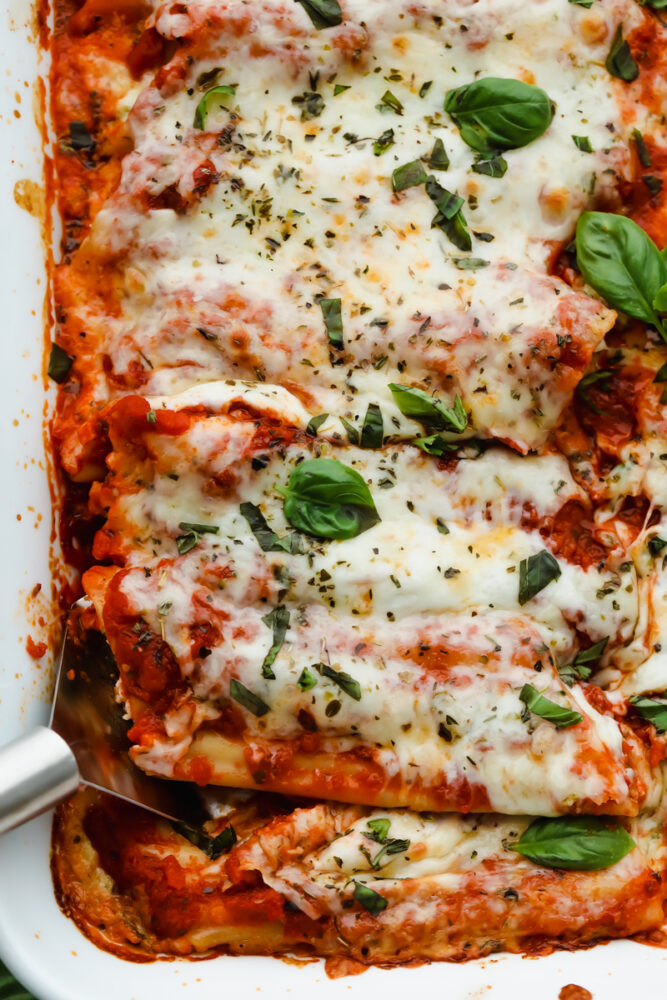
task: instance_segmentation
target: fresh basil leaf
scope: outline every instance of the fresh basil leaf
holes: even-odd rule
[[[261,717],[269,711],[269,706],[257,695],[235,678],[232,678],[230,684],[230,693],[232,698],[257,717]]]
[[[356,701],[360,701],[362,696],[361,688],[358,682],[349,674],[343,671],[336,670],[328,665],[320,662],[312,665],[313,669],[317,670],[320,675],[327,677],[335,683],[347,694]]]
[[[519,698],[532,713],[552,723],[558,728],[566,728],[579,723],[583,720],[583,716],[579,713],[563,707],[552,701],[541,694],[530,684],[524,684],[519,694]]]
[[[221,833],[212,838],[202,831],[180,821],[172,821],[172,828],[206,854],[211,860],[215,860],[223,854],[228,852],[237,843],[237,835],[231,824],[224,828]]]
[[[654,383],[660,383],[667,382],[667,362],[665,362],[660,368],[657,372],[653,380]]]
[[[586,212],[577,220],[576,245],[578,266],[585,280],[611,307],[656,327],[665,338],[665,330],[653,306],[653,300],[667,280],[667,263],[650,237],[632,220],[624,216],[599,212]]]
[[[657,312],[662,313],[667,312],[667,284],[663,284],[658,290],[653,299],[652,303],[653,307]]]
[[[551,553],[546,550],[542,550],[526,559],[521,560],[520,565],[519,593],[518,598],[519,604],[523,606],[550,583],[560,577],[561,571],[558,562]]]
[[[351,538],[367,530],[380,521],[371,493],[360,474],[337,460],[320,458],[303,461],[292,471],[286,488],[279,490],[284,496],[284,510],[286,518],[294,527],[316,537],[335,539]]]
[[[306,434],[312,437],[316,437],[320,426],[326,421],[329,415],[328,413],[322,413],[311,418],[306,427]]]
[[[536,863],[547,867],[571,870],[594,871],[610,867],[627,855],[636,845],[625,829],[617,821],[595,816],[564,816],[552,818],[537,818],[524,832],[517,843],[510,845],[509,849],[518,852]]]
[[[321,30],[341,24],[343,17],[341,7],[337,0],[295,0],[300,3],[310,18],[311,22],[317,30]]]
[[[588,136],[582,136],[572,135],[572,139],[576,147],[581,151],[587,153],[591,153],[594,151]]]
[[[182,521],[179,524],[179,528],[186,533],[176,538],[177,548],[180,555],[184,555],[192,549],[198,544],[201,535],[206,533],[215,534],[219,534],[219,526],[215,525],[207,525]]]
[[[61,385],[67,378],[73,363],[75,359],[56,343],[52,343],[47,372],[49,378]]]
[[[378,916],[388,905],[387,899],[369,887],[353,879],[354,888],[353,897],[358,902],[373,916]]]
[[[235,96],[235,87],[227,85],[218,85],[207,91],[196,106],[193,123],[193,127],[201,130],[205,130],[207,117],[210,109],[210,105],[214,106],[217,100],[218,107],[227,107],[222,99]]]
[[[634,708],[643,718],[652,723],[658,732],[662,733],[667,731],[667,702],[660,701],[643,696],[634,696],[630,698],[630,703]]]
[[[468,416],[458,395],[455,399],[454,407],[449,408],[441,401],[418,388],[391,383],[389,387],[392,393],[394,400],[402,414],[426,426],[455,433],[461,433],[467,428]]]
[[[640,5],[649,7],[649,8],[657,10],[667,10],[667,0],[639,0]]]
[[[262,617],[262,622],[273,631],[273,642],[262,663],[262,676],[266,679],[276,679],[272,666],[283,644],[290,621],[290,611],[283,605],[278,605],[268,614]]]
[[[372,449],[382,447],[384,438],[383,420],[381,410],[379,405],[375,403],[370,403],[367,408],[360,436],[360,446],[363,448]]]
[[[380,100],[380,104],[377,106],[379,110],[383,110],[387,109],[391,110],[400,116],[403,114],[403,105],[390,90],[386,90]]]
[[[639,68],[632,55],[627,40],[623,40],[622,25],[618,25],[605,64],[608,71],[611,75],[626,82],[633,82],[639,76]]]
[[[391,127],[383,132],[373,144],[373,151],[375,156],[380,156],[390,148],[394,143],[394,132]]]
[[[483,268],[490,265],[490,261],[476,257],[451,257],[452,261],[457,268],[461,270],[473,270]]]
[[[459,443],[445,441],[440,435],[434,434],[429,436],[412,439],[412,444],[428,454],[437,456],[441,456],[446,453],[459,449]]]
[[[508,166],[507,162],[502,155],[498,154],[487,158],[478,158],[472,166],[472,171],[477,173],[495,178],[499,178],[504,176],[507,170]]]
[[[334,299],[320,299],[319,303],[322,313],[330,345],[337,349],[342,350],[344,346],[343,339],[342,313],[341,308],[342,303],[340,298]]]
[[[312,674],[308,667],[304,667],[297,681],[297,685],[302,692],[305,692],[313,688],[317,683],[317,679],[314,674]]]
[[[392,187],[395,192],[399,192],[411,187],[418,186],[425,182],[428,176],[426,173],[420,160],[414,160],[395,169],[392,174]]]
[[[638,158],[642,166],[647,167],[647,168],[652,166],[652,160],[643,136],[639,129],[635,128],[633,131],[633,136],[636,146]],[[664,1],[667,7],[667,0]]]
[[[443,143],[442,139],[436,138],[433,148],[426,161],[428,165],[432,170],[445,171],[450,167],[450,160]]]
[[[463,141],[475,151],[486,156],[492,156],[504,150],[520,148],[539,138],[547,129],[553,119],[553,106],[547,94],[538,87],[518,80],[488,77],[449,91],[446,95],[444,109],[459,128]]]
[[[364,832],[366,836],[380,844],[384,844],[387,839],[391,823],[390,819],[385,817],[367,821],[367,827],[370,832]]]
[[[302,94],[292,98],[292,103],[301,107],[300,117],[302,121],[310,121],[320,116],[326,105],[321,95],[317,92],[307,91]]]
[[[657,556],[667,544],[667,540],[664,539],[657,535],[648,540],[648,547],[649,551],[652,556]]]

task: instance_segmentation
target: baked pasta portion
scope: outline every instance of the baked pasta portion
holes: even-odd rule
[[[90,604],[69,617],[73,633],[102,632],[114,655],[134,763],[153,776],[198,785],[211,818],[201,829],[174,825],[87,789],[59,811],[54,832],[53,870],[60,903],[93,941],[127,958],[216,952],[326,956],[332,975],[369,964],[472,958],[502,950],[538,952],[621,936],[658,934],[665,895],[663,762],[667,746],[667,417],[667,209],[667,33],[657,3],[619,0],[285,0],[85,1],[58,0],[53,55],[53,112],[64,254],[54,273],[57,329],[48,371],[60,385],[52,434],[66,482],[64,536]]]
[[[327,956],[329,972],[341,975],[367,964],[395,964],[417,960],[477,958],[499,950],[545,953],[557,945],[572,947],[622,935],[651,932],[662,924],[665,892],[663,818],[656,815],[620,824],[588,817],[535,821],[525,817],[439,815],[324,803],[298,806],[260,794],[217,804],[219,818],[208,824],[208,832],[176,831],[171,825],[133,807],[122,807],[90,790],[62,808],[55,829],[53,867],[60,903],[94,942],[124,957],[145,960],[161,955],[197,955],[215,950],[237,954],[298,954]],[[518,849],[553,860],[559,843],[577,866],[607,864],[603,870],[556,870],[520,853]]]

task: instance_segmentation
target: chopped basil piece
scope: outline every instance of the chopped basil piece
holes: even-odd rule
[[[493,156],[502,151],[523,147],[541,136],[551,123],[554,111],[548,95],[538,87],[518,80],[487,77],[449,91],[445,98],[444,110],[448,113],[459,129],[463,140],[469,147],[485,156]]]
[[[257,717],[261,717],[269,711],[269,707],[263,700],[235,678],[231,678],[230,693],[232,698]]]
[[[228,852],[237,842],[237,835],[231,823],[212,839],[202,831],[190,826],[182,821],[172,822],[173,829],[207,855],[211,860],[215,860],[223,854]]]
[[[587,664],[597,662],[603,654],[609,640],[608,635],[591,646],[584,650],[580,650],[576,655],[572,663],[559,668],[558,672],[561,678],[568,686],[572,686],[575,681],[586,680],[590,677],[593,668]]]
[[[623,40],[622,25],[618,24],[605,64],[608,71],[611,75],[627,82],[633,82],[639,75],[639,68],[632,55],[627,40]]]
[[[636,845],[630,836],[617,821],[595,816],[561,816],[553,818],[541,818],[534,820],[524,832],[517,843],[510,845],[509,849],[518,852],[536,863],[547,867],[571,870],[593,871],[603,869],[615,864],[628,854]]]
[[[304,667],[297,681],[297,685],[301,691],[305,692],[313,688],[317,683],[317,679],[314,674],[312,674],[308,667]]]
[[[325,107],[325,103],[321,95],[315,92],[307,91],[300,95],[296,96],[292,98],[292,103],[301,107],[301,112],[300,117],[302,121],[310,121],[320,116]]]
[[[176,538],[177,548],[180,555],[184,555],[192,549],[198,544],[201,535],[206,533],[215,534],[219,534],[219,526],[215,525],[207,525],[182,521],[179,524],[179,528],[186,533]]]
[[[320,675],[327,677],[335,683],[347,694],[356,701],[360,701],[362,696],[360,685],[351,675],[343,671],[338,671],[326,664],[320,662],[312,665],[313,669],[317,670]]]
[[[157,422],[157,415],[155,410],[150,409],[146,416],[147,422],[154,424]]]
[[[440,518],[436,518],[436,526],[439,533],[445,535],[449,534],[450,532],[447,526],[444,521]]]
[[[80,121],[73,121],[69,123],[69,146],[74,150],[93,150],[96,144],[84,122]]]
[[[583,277],[610,306],[632,317],[654,326],[665,339],[667,332],[652,303],[667,280],[667,260],[644,230],[627,217],[611,213],[585,212],[578,221],[576,235],[577,262]]]
[[[644,696],[635,696],[630,698],[630,703],[639,714],[653,725],[659,733],[667,732],[667,702],[661,701]]]
[[[606,382],[616,374],[611,370],[599,370],[583,377],[577,386],[576,391],[577,395],[583,400],[590,409],[598,415],[602,415],[602,412],[599,408],[591,399],[586,391],[588,386],[599,382]]]
[[[268,614],[262,617],[262,622],[273,631],[273,639],[272,644],[262,663],[262,676],[266,679],[276,679],[272,666],[283,644],[290,621],[290,611],[283,605],[279,605]]]
[[[661,383],[667,381],[667,361],[660,368],[653,379],[654,383]]]
[[[427,81],[421,85],[419,92],[419,97],[423,99],[427,94],[431,87],[432,87],[433,81]]]
[[[464,199],[457,194],[451,192],[444,188],[432,177],[427,177],[425,184],[425,188],[426,192],[437,207],[439,213],[443,218],[448,220],[452,218],[457,214],[464,203]]]
[[[373,151],[375,156],[380,156],[390,148],[394,143],[394,132],[391,127],[383,132],[373,144]]]
[[[468,421],[468,416],[458,395],[452,408],[448,407],[441,401],[418,388],[391,383],[389,387],[396,403],[402,414],[426,426],[455,433],[462,433],[466,428]]]
[[[341,24],[343,17],[341,7],[337,0],[295,0],[300,3],[310,18],[311,22],[317,30],[321,30]]]
[[[648,540],[648,547],[649,551],[652,556],[657,556],[667,544],[667,540],[664,539],[657,535]]]
[[[560,577],[561,571],[558,562],[551,553],[546,550],[541,551],[520,561],[520,572],[518,600],[520,605],[524,605],[541,591],[550,583]]]
[[[322,313],[330,345],[337,349],[342,350],[344,346],[343,339],[342,313],[341,309],[342,303],[340,298],[334,299],[320,299],[319,303]]]
[[[193,127],[201,130],[205,130],[207,117],[210,109],[209,105],[215,105],[217,100],[218,107],[227,107],[222,98],[234,97],[235,93],[235,87],[224,85],[218,85],[206,92],[199,102],[196,108],[193,123]]]
[[[437,138],[426,162],[432,170],[444,171],[448,169],[450,165],[450,160],[443,143],[442,139]]]
[[[388,905],[386,898],[367,886],[353,879],[354,888],[353,897],[358,902],[373,916],[379,915]]]
[[[311,418],[306,427],[306,434],[312,437],[316,437],[320,426],[326,421],[329,415],[328,413],[322,413]]]
[[[395,169],[392,174],[392,187],[395,192],[399,192],[411,187],[420,185],[426,181],[427,175],[420,160],[416,160]]]
[[[241,502],[240,507],[240,512],[247,522],[263,552],[276,552],[281,551],[292,554],[298,554],[302,551],[301,540],[294,531],[281,539],[268,525],[259,507],[249,502]]]
[[[66,380],[75,359],[56,343],[52,343],[51,348],[47,371],[48,377],[58,384],[62,383]]]
[[[591,9],[594,0],[568,0],[569,3],[578,5],[587,9]]]
[[[360,851],[367,860],[372,869],[377,871],[380,868],[381,862],[385,855],[394,855],[408,850],[411,842],[409,839],[403,839],[391,838],[385,842],[378,852],[372,857],[368,849],[363,846],[360,847]]]
[[[576,147],[581,151],[587,153],[591,153],[594,151],[590,141],[589,137],[585,136],[572,135],[572,139]]]
[[[277,490],[285,497],[284,510],[287,520],[295,527],[315,537],[334,539],[344,539],[351,538],[367,530],[380,521],[372,496],[364,480],[358,472],[334,459],[319,458],[304,461],[293,469],[286,488]]]
[[[350,89],[350,85],[334,84],[334,96],[337,96],[342,93]]]
[[[370,449],[382,447],[384,436],[383,420],[381,410],[379,405],[375,403],[370,403],[367,408],[360,436],[360,447]]]
[[[475,257],[452,257],[451,259],[457,268],[461,270],[470,270],[479,269],[490,265],[490,261],[484,259]]]
[[[371,831],[364,835],[378,843],[383,844],[387,839],[389,832],[391,821],[387,818],[380,818],[367,821],[367,828]]]
[[[346,432],[349,443],[355,445],[359,445],[360,435],[358,429],[347,419],[341,416],[340,420]]]
[[[652,160],[647,148],[643,135],[639,129],[635,128],[633,131],[633,137],[635,141],[638,157],[642,166],[647,167],[652,167]]]
[[[652,197],[656,197],[661,192],[663,183],[662,178],[655,175],[647,175],[642,175],[642,180],[650,192]]]
[[[380,104],[377,106],[379,110],[389,109],[396,113],[399,116],[403,114],[403,105],[390,90],[386,90],[380,100]]]
[[[476,160],[472,166],[472,171],[477,173],[495,178],[499,178],[504,176],[507,170],[508,166],[507,162],[502,155],[498,154],[487,158],[480,158]]]
[[[447,452],[458,450],[459,443],[445,441],[440,435],[434,434],[433,435],[412,439],[412,444],[428,454],[441,456]]]
[[[541,694],[530,684],[524,684],[519,694],[519,698],[527,707],[534,714],[552,723],[558,728],[566,728],[579,723],[583,720],[583,716],[579,713],[563,707],[552,701]]]

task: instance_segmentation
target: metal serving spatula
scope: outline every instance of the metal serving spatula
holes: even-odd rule
[[[179,820],[197,826],[207,817],[193,785],[148,776],[135,766],[129,757],[127,731],[131,724],[123,718],[123,708],[115,701],[114,688],[118,673],[110,648],[100,633],[89,629],[81,643],[66,632],[58,663],[55,695],[49,727],[39,727],[0,749],[0,834],[16,827],[70,797],[82,783],[142,806],[169,819]]]

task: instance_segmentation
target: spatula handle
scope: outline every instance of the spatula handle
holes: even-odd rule
[[[0,748],[0,835],[24,823],[69,797],[77,790],[80,782],[78,767],[74,755],[66,742],[54,731],[45,727],[40,727]]]

